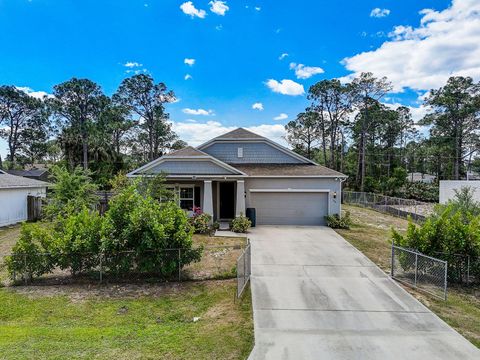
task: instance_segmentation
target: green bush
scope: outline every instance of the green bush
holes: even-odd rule
[[[337,214],[325,216],[325,220],[326,220],[328,226],[335,229],[350,229],[352,222],[351,218],[350,213],[349,211],[346,211],[344,215],[340,216]]]
[[[246,233],[251,226],[251,221],[241,213],[240,216],[239,216],[232,220],[231,225],[230,223],[230,228],[233,232],[240,233]]]
[[[13,249],[13,256],[7,259],[7,264],[10,275],[13,276],[14,272],[24,274],[30,278],[50,272],[56,267],[69,270],[74,274],[89,272],[97,269],[101,257],[104,271],[115,273],[140,272],[154,272],[169,277],[184,266],[201,258],[201,249],[194,249],[192,239],[193,228],[189,225],[186,213],[173,202],[160,203],[147,192],[143,194],[137,190],[137,182],[124,187],[111,200],[109,209],[102,218],[96,211],[90,210],[85,206],[76,211],[57,214],[50,226],[43,224],[24,224],[20,239]]]
[[[103,218],[95,211],[91,211],[84,207],[80,212],[73,214],[62,220],[57,226],[62,230],[56,233],[55,240],[55,245],[52,251],[55,255],[56,263],[61,269],[69,269],[74,274],[80,273],[94,269],[99,263],[99,253],[101,241],[101,233]]]
[[[403,192],[398,195],[408,199],[412,199],[420,201],[429,202],[438,202],[439,198],[439,185],[434,183],[430,184],[419,182],[407,182],[403,188]]]
[[[105,255],[105,265],[108,270],[117,273],[132,271],[143,272],[156,272],[167,276],[171,275],[178,270],[178,263],[179,251],[171,249],[183,249],[180,253],[180,265],[183,266],[200,259],[201,255],[201,249],[193,249],[192,230],[188,223],[187,214],[173,202],[161,203],[149,195],[143,196],[136,190],[136,184],[132,184],[111,199],[109,210],[105,214],[105,218],[102,231],[102,250]]]
[[[40,276],[52,271],[55,266],[55,258],[49,252],[54,241],[52,229],[36,224],[23,223],[21,229],[20,238],[14,246],[12,250],[12,255],[7,257],[5,262],[9,273],[12,277],[15,274],[26,279],[31,279],[35,276]]]
[[[194,231],[194,233],[199,234],[209,234],[213,232],[214,230],[213,226],[211,225],[212,217],[210,214],[204,213],[196,213],[191,217],[189,219],[189,223],[192,227]]]

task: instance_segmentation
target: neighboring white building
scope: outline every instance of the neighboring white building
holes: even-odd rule
[[[406,178],[408,182],[418,182],[427,183],[429,184],[434,182],[436,177],[434,175],[419,173],[421,172],[414,172],[412,173],[408,173],[407,178]]]
[[[474,190],[474,199],[480,202],[480,181],[455,180],[441,180],[439,187],[439,203],[444,204],[449,200],[454,199],[455,195],[455,190],[458,191],[463,187],[468,187]]]
[[[19,176],[8,174],[4,171],[0,170],[0,226],[5,226],[28,220],[27,219],[27,196],[46,197],[46,192],[48,183]]]

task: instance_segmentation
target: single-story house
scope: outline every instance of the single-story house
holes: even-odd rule
[[[227,221],[246,213],[246,208],[254,208],[256,213],[256,224],[265,224],[319,225],[325,223],[324,216],[331,214],[340,214],[342,182],[346,179],[346,175],[318,164],[290,150],[271,140],[242,128],[239,128],[204,143],[196,148],[190,146],[163,156],[127,174],[128,177],[153,176],[160,173],[166,173],[168,187],[175,191],[180,206],[187,211],[192,211],[196,207],[200,207],[203,211],[212,215],[215,221]]]
[[[420,182],[430,184],[434,182],[436,178],[436,176],[428,174],[417,172],[411,172],[413,173],[408,173],[406,179],[409,182],[416,183]]]
[[[7,173],[12,175],[19,176],[46,182],[49,180],[49,173],[48,169],[44,168],[30,168],[32,169],[20,170],[5,170]]]
[[[27,220],[28,216],[27,201],[28,196],[39,197],[45,197],[48,183],[46,182],[9,174],[2,170],[0,170],[0,226],[6,226]]]

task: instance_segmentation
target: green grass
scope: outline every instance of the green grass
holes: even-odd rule
[[[377,212],[373,210],[352,206],[345,205],[342,209],[350,211],[354,224],[350,230],[335,230],[362,252],[386,272],[390,270],[391,244],[391,227],[401,232],[405,231],[408,223],[406,220]],[[480,348],[480,287],[461,287],[449,285],[447,302],[406,287],[407,290],[451,326],[472,342],[476,346]]]
[[[0,358],[5,359],[245,359],[250,352],[253,342],[252,314],[249,294],[240,302],[234,303],[235,281],[217,281],[215,282],[191,283],[159,286],[152,292],[152,285],[142,287],[136,296],[129,292],[122,296],[122,288],[112,286],[108,291],[100,289],[101,296],[90,287],[70,289],[64,287],[58,295],[58,287],[50,296],[48,289],[25,289],[23,294],[21,289],[0,289]],[[192,321],[194,317],[201,317],[197,322]]]

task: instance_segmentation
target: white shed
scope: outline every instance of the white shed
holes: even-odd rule
[[[18,176],[12,175],[0,170],[0,227],[13,224],[27,220],[27,196],[46,197],[46,191],[49,184],[45,182]]]

